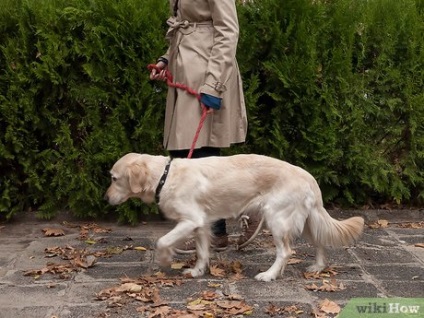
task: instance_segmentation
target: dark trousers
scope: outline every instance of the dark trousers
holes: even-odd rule
[[[208,147],[202,147],[193,151],[192,158],[200,158],[212,156],[220,156],[220,148]],[[227,234],[226,229],[226,224],[225,219],[221,219],[213,223],[212,228],[212,233],[216,236],[222,236]],[[189,150],[170,150],[169,153],[172,158],[187,158]]]

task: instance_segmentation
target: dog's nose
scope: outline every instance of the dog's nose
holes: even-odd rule
[[[107,194],[105,194],[103,198],[104,200],[109,201],[109,198]]]

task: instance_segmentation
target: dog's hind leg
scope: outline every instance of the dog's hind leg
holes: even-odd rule
[[[274,209],[270,208],[269,210],[264,212],[264,216],[268,227],[273,235],[274,242],[276,249],[276,257],[275,261],[271,267],[265,272],[257,274],[254,279],[261,281],[268,281],[275,280],[284,270],[286,264],[292,253],[291,251],[290,244],[292,229],[287,226],[291,222],[287,222],[282,216],[289,214],[284,210],[290,211],[293,209],[287,206],[283,211],[276,213]]]
[[[288,260],[292,253],[290,246],[290,239],[287,235],[283,237],[280,235],[276,236],[273,232],[274,241],[276,248],[276,259],[272,266],[265,272],[257,274],[254,279],[261,281],[271,281],[276,279],[280,275],[282,275]]]
[[[188,275],[192,277],[197,277],[202,276],[205,272],[209,264],[209,260],[210,252],[209,254],[210,238],[210,233],[209,226],[201,227],[196,230],[196,246],[197,260],[194,268],[186,269],[183,273],[184,275]]]
[[[326,265],[325,248],[325,247],[321,245],[317,245],[316,248],[316,260],[314,264],[308,267],[306,271],[309,272],[320,272],[325,269]]]

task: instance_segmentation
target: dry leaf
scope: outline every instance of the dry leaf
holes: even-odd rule
[[[287,263],[289,265],[299,264],[300,263],[304,261],[302,259],[294,258],[290,258]]]
[[[305,288],[309,290],[316,291],[333,292],[343,290],[346,288],[344,286],[341,282],[338,286],[335,280],[330,281],[326,280],[323,280],[321,286],[319,286],[314,283],[305,286]]]
[[[341,309],[339,305],[338,305],[334,302],[327,299],[324,299],[320,304],[320,310],[328,314],[337,314],[339,313]]]
[[[63,229],[57,228],[45,228],[41,230],[43,231],[45,236],[61,236],[65,235]]]
[[[376,222],[379,224],[381,228],[384,228],[388,227],[389,222],[388,221],[388,220],[381,219]]]
[[[388,220],[380,219],[375,222],[369,224],[368,226],[373,229],[383,228],[387,228],[389,223]]]
[[[147,249],[146,248],[141,246],[136,246],[138,247],[134,247],[133,249],[139,251],[147,251]]]
[[[232,301],[225,300],[221,301],[217,301],[216,304],[220,307],[224,309],[238,308],[241,307],[242,302],[240,301]]]
[[[417,229],[421,229],[424,228],[424,221],[419,221],[421,222],[407,222],[399,224],[398,223],[398,227],[405,228]]]
[[[232,263],[231,261],[230,267],[232,271],[233,272],[237,274],[240,274],[242,271],[242,265],[240,261],[233,261]]]
[[[202,298],[205,300],[213,301],[214,300],[218,298],[219,296],[219,295],[212,291],[204,291],[202,294]]]
[[[244,299],[241,295],[237,294],[231,294],[227,296],[228,299],[233,300],[242,300]]]
[[[176,262],[171,264],[171,268],[174,269],[178,270],[183,268],[187,265],[183,262]]]
[[[417,243],[413,246],[417,247],[424,248],[424,243]]]
[[[212,276],[219,277],[224,277],[225,275],[225,270],[220,268],[215,265],[212,265],[208,268],[210,269],[210,273]]]

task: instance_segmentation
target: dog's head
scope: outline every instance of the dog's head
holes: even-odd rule
[[[149,171],[143,154],[129,153],[118,160],[114,165],[110,171],[111,179],[111,183],[104,197],[105,200],[112,205],[118,205],[124,202],[130,198],[139,198],[148,203],[153,201],[154,197],[149,189],[148,178]]]

